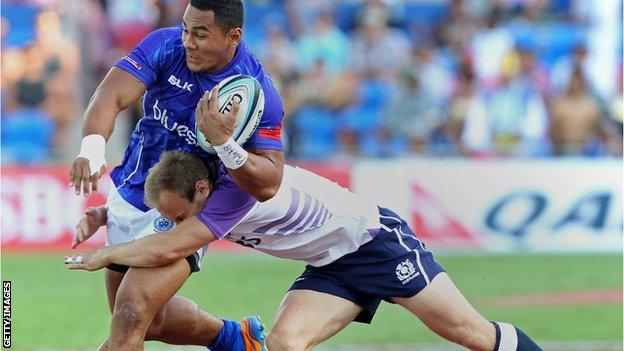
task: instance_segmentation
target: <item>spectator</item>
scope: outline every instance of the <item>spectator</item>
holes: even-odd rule
[[[486,121],[483,116],[471,115],[472,119],[467,120],[467,128],[473,137],[478,135],[478,139],[472,139],[472,145],[467,145],[469,149],[476,145],[475,151],[497,154],[504,156],[539,156],[547,152],[546,143],[547,115],[542,96],[532,82],[527,82],[521,74],[521,61],[517,52],[512,52],[505,56],[502,66],[502,76],[500,86],[492,92],[487,101],[488,106]]]
[[[551,119],[550,134],[554,149],[555,155],[576,156],[589,155],[597,153],[596,144],[600,136],[601,123],[599,106],[589,92],[586,79],[579,67],[572,74],[567,90],[553,99],[551,110]]]
[[[438,39],[442,45],[448,48],[456,55],[460,55],[465,49],[470,40],[475,34],[478,28],[477,22],[466,9],[466,3],[462,0],[452,0],[450,8],[446,17],[442,21],[436,29],[437,33]]]
[[[368,11],[362,19],[353,40],[352,69],[360,75],[366,78],[380,79],[389,81],[393,81],[396,76],[395,69],[406,65],[411,51],[411,45],[405,33],[397,29],[389,27],[384,13],[380,11]]]
[[[264,65],[267,70],[278,84],[282,85],[286,82],[292,79],[295,72],[295,56],[293,48],[293,43],[291,42],[282,28],[278,26],[270,26],[267,30],[268,33],[265,45],[261,47],[258,51]]]
[[[428,150],[430,138],[436,129],[442,125],[444,116],[442,108],[436,103],[422,87],[416,72],[412,71],[404,71],[401,75],[399,88],[395,90],[391,96],[391,100],[383,113],[382,128],[389,132],[393,132],[407,140],[409,145],[410,151],[417,154],[425,154]]]
[[[323,12],[330,13],[334,13],[337,3],[335,0],[316,0],[312,1],[308,0],[284,0],[284,8],[287,14],[287,20],[292,32],[296,38],[298,38],[305,33],[307,29],[312,27],[319,13]]]
[[[467,150],[463,142],[468,140],[467,145],[475,146],[472,148],[479,151],[480,147],[474,145],[473,140],[483,139],[476,135],[471,135],[472,131],[464,132],[466,120],[474,121],[487,114],[487,107],[483,97],[483,93],[479,91],[474,78],[474,74],[470,66],[465,62],[462,67],[456,90],[451,100],[448,110],[448,114],[442,129],[444,138],[447,144],[446,148],[447,152],[453,153],[466,154]]]
[[[430,99],[432,99],[435,105],[442,106],[446,104],[452,95],[455,77],[450,68],[451,64],[446,59],[435,47],[428,45],[424,45],[414,49],[409,63],[406,70],[416,72],[421,90],[425,91]]]
[[[297,62],[299,70],[305,71],[316,61],[323,61],[326,69],[331,73],[335,74],[343,70],[349,61],[350,45],[349,38],[335,25],[331,12],[321,12],[318,16],[312,27],[304,33],[297,43]]]
[[[584,77],[589,77],[590,68],[589,67],[589,62],[587,59],[587,48],[583,45],[578,45],[573,51],[572,55],[565,56],[556,62],[551,72],[551,77],[553,92],[557,94],[564,93],[569,87],[571,78],[575,69],[580,69]],[[590,84],[589,90],[592,90]]]
[[[501,62],[505,54],[513,49],[514,39],[509,30],[501,24],[503,17],[503,9],[499,7],[495,7],[491,9],[486,20],[486,26],[478,31],[473,38],[470,47],[470,52],[473,62],[476,77],[479,82],[491,87],[495,85],[501,74]]]
[[[41,48],[41,54],[38,58],[43,64],[42,78],[45,82],[45,94],[46,98],[42,106],[48,116],[53,120],[55,127],[55,133],[53,143],[57,153],[68,146],[68,134],[72,122],[80,118],[80,90],[79,86],[80,82],[79,76],[81,68],[77,45],[63,34],[59,15],[51,11],[43,11],[36,18],[36,33],[37,43]]]
[[[23,74],[16,82],[16,96],[17,104],[22,107],[37,109],[41,109],[43,104],[46,99],[45,74],[45,61],[40,59],[44,55],[39,45],[33,43],[24,50],[24,62],[25,62]]]

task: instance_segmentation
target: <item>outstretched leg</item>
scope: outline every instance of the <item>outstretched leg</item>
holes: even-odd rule
[[[488,321],[478,313],[460,292],[446,273],[442,272],[436,275],[429,285],[413,297],[405,298],[392,298],[393,301],[414,313],[429,329],[444,338],[472,350],[491,351],[526,351],[541,350],[535,343],[522,332],[511,325],[506,323],[493,323]]]

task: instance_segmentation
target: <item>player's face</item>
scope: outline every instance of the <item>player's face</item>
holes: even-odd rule
[[[200,185],[201,189],[196,189],[195,195],[192,202],[176,193],[168,190],[162,190],[159,194],[157,209],[162,215],[178,224],[185,219],[194,215],[203,209],[210,191],[207,183]]]
[[[215,20],[214,12],[210,11],[202,11],[193,7],[188,5],[183,16],[182,23],[183,28],[182,41],[186,50],[186,63],[189,69],[194,72],[204,72],[215,73],[226,66],[233,57],[235,53],[242,36],[242,30],[239,28],[232,29],[226,33],[221,28]]]

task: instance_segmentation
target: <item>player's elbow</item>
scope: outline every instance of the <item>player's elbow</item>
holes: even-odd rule
[[[150,255],[149,262],[149,267],[159,267],[164,266],[177,261],[178,260],[186,256],[180,256],[180,254],[174,251],[160,252],[162,251],[155,251]]]
[[[265,202],[269,200],[275,196],[277,194],[278,186],[274,186],[276,187],[270,187],[262,189],[259,193],[255,196],[257,200],[261,202]]]

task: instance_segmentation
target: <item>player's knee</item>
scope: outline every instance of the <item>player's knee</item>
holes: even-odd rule
[[[123,330],[129,334],[138,329],[139,329],[149,322],[148,311],[146,304],[133,301],[124,301],[116,304],[113,314],[113,323],[117,324]]]
[[[306,351],[311,349],[314,345],[311,345],[304,337],[304,336],[297,333],[287,331],[279,330],[275,330],[275,327],[267,336],[266,341],[266,345],[269,350],[274,351]]]

